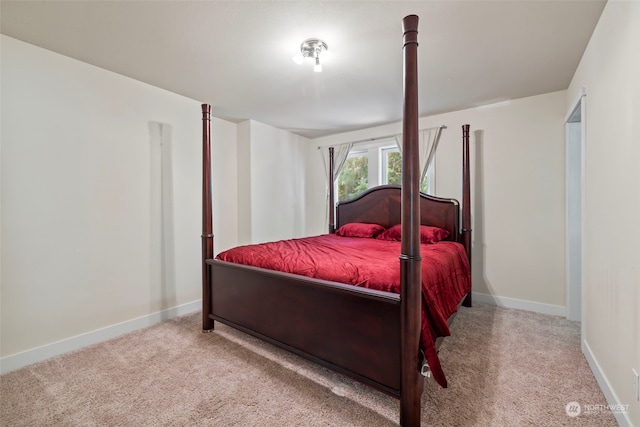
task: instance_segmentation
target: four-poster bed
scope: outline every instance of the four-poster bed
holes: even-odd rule
[[[469,126],[463,126],[463,207],[456,200],[433,197],[420,193],[420,172],[418,166],[417,16],[411,15],[403,19],[404,62],[403,169],[402,186],[377,187],[350,201],[337,205],[335,216],[330,208],[330,234],[262,245],[251,245],[224,252],[214,259],[211,196],[210,106],[202,105],[203,119],[203,331],[213,330],[215,321],[219,321],[349,376],[400,399],[400,423],[404,426],[420,426],[420,403],[423,386],[421,350],[425,353],[435,377],[442,385],[446,385],[436,354],[436,338],[448,334],[447,323],[464,297],[464,305],[471,305],[470,250]],[[315,264],[315,254],[284,255],[284,245],[331,249],[350,247],[342,252],[328,254],[326,263]],[[430,253],[443,253],[451,250],[453,255],[441,255],[454,259],[439,266]],[[374,265],[388,264],[385,274],[373,272],[363,278],[362,273]],[[262,261],[250,266],[248,258],[264,248],[272,250],[258,256]],[[295,259],[284,267],[271,265],[280,258]],[[435,291],[428,290],[425,283],[441,281],[442,287]],[[429,244],[420,242],[426,233],[438,236]],[[350,265],[356,278],[340,276]],[[353,251],[365,261],[348,258],[347,250]],[[435,280],[429,279],[432,274],[441,274]],[[334,195],[331,189],[330,200],[333,207]],[[390,250],[392,255],[378,255]]]

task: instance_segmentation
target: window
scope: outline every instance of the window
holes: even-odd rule
[[[362,193],[368,189],[368,154],[366,150],[364,151],[351,151],[348,156],[341,172],[338,178],[338,201],[340,202],[351,199]]]
[[[372,187],[385,184],[400,185],[402,178],[402,161],[401,154],[394,140],[383,140],[373,144],[363,145],[353,148],[349,154],[337,181],[337,193],[339,202],[351,199],[357,196]],[[432,164],[421,184],[421,191],[427,193],[432,192],[433,172]]]
[[[402,158],[399,149],[396,147],[381,148],[382,160],[382,184],[400,185],[402,180]]]

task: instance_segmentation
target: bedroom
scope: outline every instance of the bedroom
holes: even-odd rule
[[[199,308],[199,193],[190,189],[199,179],[199,146],[184,143],[199,140],[199,102],[7,37],[2,38],[2,370],[95,342],[118,332]],[[467,121],[478,134],[480,151],[475,152],[474,198],[481,208],[474,212],[474,260],[481,267],[474,270],[474,290],[504,304],[529,303],[529,308],[561,315],[565,307],[564,118],[583,86],[587,89],[588,120],[585,180],[585,282],[584,342],[616,402],[630,404],[629,419],[639,425],[639,405],[631,394],[631,368],[640,369],[638,270],[635,228],[611,226],[631,223],[640,214],[639,177],[633,160],[638,158],[638,82],[632,78],[638,73],[638,4],[611,2],[606,6],[585,54],[567,89],[422,118],[421,126],[449,125],[443,136],[436,164],[457,164],[458,125]],[[252,119],[238,124],[214,118],[214,168],[220,174],[214,189],[216,251],[241,243],[312,234],[324,229],[324,190],[316,146],[397,133],[399,123],[309,139]],[[459,193],[459,171],[439,167],[436,179],[437,191],[447,195]],[[275,201],[289,207],[285,212],[267,208]],[[625,209],[614,214],[612,208],[625,200]],[[503,248],[517,238],[518,251]],[[506,203],[513,205],[508,216],[501,216]],[[273,174],[270,184],[260,179],[265,173]],[[615,242],[605,246],[588,243],[601,241]],[[545,171],[534,179],[528,171]],[[171,155],[171,168],[161,167]],[[274,181],[280,190],[272,193]]]

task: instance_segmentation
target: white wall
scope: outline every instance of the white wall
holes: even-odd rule
[[[640,370],[640,231],[637,225],[640,214],[640,61],[640,2],[609,1],[605,8],[568,90],[566,102],[568,108],[584,87],[586,91],[586,108],[585,169],[583,295],[583,347],[610,398],[618,403],[629,406],[625,421],[633,425],[640,425],[640,403],[633,397],[631,389],[631,369]]]
[[[563,313],[565,301],[564,228],[564,119],[566,93],[562,91],[420,119],[420,127],[425,128],[445,125],[436,157],[436,195],[461,199],[461,125],[468,123],[471,127],[473,245],[473,292],[538,303],[549,311]],[[307,150],[308,172],[308,234],[325,233],[325,218],[324,179],[317,147],[401,132],[401,124],[397,123],[363,131],[316,139]]]
[[[307,138],[252,120],[238,124],[238,186],[243,189],[239,199],[239,240],[240,244],[280,240],[303,236],[305,228],[305,198],[304,147],[309,143]]]
[[[1,40],[2,150],[1,356],[12,355],[200,299],[201,125],[200,103],[4,36]],[[216,249],[221,250],[237,244],[236,125],[216,118],[213,122],[213,148]]]

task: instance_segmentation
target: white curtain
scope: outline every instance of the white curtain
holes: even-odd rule
[[[329,185],[333,185],[337,179],[344,165],[350,151],[354,143],[347,143],[335,146],[334,147],[334,168],[333,173],[334,179],[334,183],[329,183],[329,147],[321,147],[321,153],[324,165],[325,179],[327,186],[327,198],[329,193]]]
[[[421,183],[425,176],[430,164],[432,163],[440,137],[442,127],[424,129],[419,131],[419,162],[421,173]],[[402,153],[402,134],[400,134],[395,136],[396,143],[401,153]]]
[[[329,206],[329,186],[334,185],[345,163],[349,153],[354,143],[347,143],[333,146],[334,150],[333,172],[334,182],[330,183],[329,180],[329,147],[319,147],[324,167],[326,187],[326,206]],[[335,206],[331,206],[327,209],[325,209],[325,230],[328,226],[329,220],[329,209],[336,209]]]

